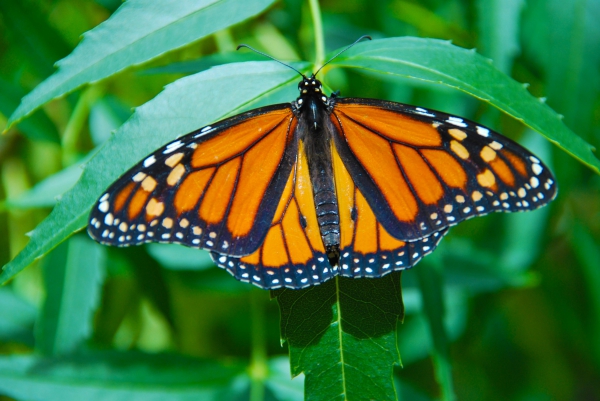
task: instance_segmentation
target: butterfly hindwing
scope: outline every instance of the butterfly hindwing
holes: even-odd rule
[[[334,148],[333,152],[333,163],[339,207],[341,236],[339,268],[339,275],[351,277],[380,277],[393,271],[403,270],[412,267],[426,255],[432,252],[449,229],[447,227],[428,236],[412,242],[399,240],[390,235],[377,218],[368,202],[355,184],[338,154]]]
[[[241,257],[233,257],[223,253],[213,252],[211,254],[216,263],[240,280],[252,283],[262,288],[273,289],[283,287],[302,288],[317,284],[331,278],[335,273],[326,256],[318,225],[306,156],[302,142],[299,142],[297,159],[291,171],[265,239],[261,246],[252,254]]]
[[[512,141],[478,124],[443,113],[397,103],[366,99],[337,99],[330,119],[335,145],[352,178],[385,229],[395,238],[412,241],[423,238],[468,218],[496,211],[521,211],[535,209],[546,204],[556,196],[556,187],[549,169],[528,151]]]
[[[127,172],[103,194],[91,212],[89,230],[90,235],[103,244],[122,246],[151,242],[179,243],[190,246],[222,251],[232,255],[243,255],[254,251],[260,246],[270,226],[272,218],[296,157],[297,147],[294,138],[297,120],[288,104],[280,104],[250,111],[193,132],[174,141],[150,155]]]

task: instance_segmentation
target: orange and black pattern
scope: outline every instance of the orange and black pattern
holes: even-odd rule
[[[152,242],[177,243],[189,246],[225,252],[239,257],[253,251],[262,243],[278,203],[272,200],[280,198],[296,156],[296,142],[292,141],[297,120],[288,106],[262,108],[261,113],[251,112],[239,115],[187,135],[169,144],[147,157],[117,181],[99,200],[91,216],[89,233],[102,244],[124,246]]]
[[[476,123],[443,113],[397,103],[366,99],[339,99],[330,117],[335,127],[334,141],[355,183],[359,187],[381,223],[393,237],[410,241],[422,238],[466,219],[496,211],[509,212],[532,210],[544,205],[556,196],[556,187],[550,170],[537,158],[518,144]]]
[[[321,84],[312,76],[299,83],[300,96],[295,102],[256,109],[216,123],[179,138],[146,157],[107,189],[92,210],[88,230],[93,239],[106,245],[126,246],[152,242],[176,243],[209,250],[216,263],[238,279],[266,289],[302,288],[320,283],[337,275],[352,277],[380,277],[390,272],[410,268],[426,255],[433,251],[450,227],[468,218],[496,211],[509,212],[532,210],[546,204],[556,196],[557,189],[551,172],[541,161],[521,146],[479,124],[439,112],[397,103],[368,99],[328,97],[323,94]]]

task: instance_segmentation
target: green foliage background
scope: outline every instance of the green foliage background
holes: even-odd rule
[[[393,370],[398,399],[415,400],[443,399],[600,400],[600,179],[595,172],[520,123],[487,104],[453,89],[420,81],[337,68],[327,72],[326,83],[344,95],[390,99],[448,112],[481,122],[525,145],[552,167],[559,185],[559,196],[549,207],[528,214],[496,215],[470,220],[452,229],[437,251],[401,277],[406,318],[398,328],[398,341],[403,367]],[[83,233],[76,234],[0,287],[0,400],[129,399],[209,399],[294,400],[303,398],[303,377],[291,380],[286,346],[280,347],[279,308],[266,292],[238,282],[214,266],[203,251],[157,244],[129,249],[111,249],[97,245]],[[306,0],[277,1],[244,17],[234,27],[201,33],[208,36],[53,101],[10,128],[7,122],[21,98],[54,72],[53,64],[76,48],[82,34],[108,18],[122,3],[114,0],[29,0],[0,2],[0,128],[9,128],[0,138],[0,265],[7,265],[28,243],[27,233],[37,227],[57,201],[80,178],[82,167],[104,145],[104,168],[94,174],[112,174],[106,139],[139,107],[176,79],[225,63],[260,60],[256,55],[233,52],[237,43],[248,43],[282,60],[315,60],[314,16]],[[407,36],[444,39],[493,59],[495,67],[529,86],[528,90],[564,116],[565,125],[594,147],[600,146],[600,0],[445,0],[408,1],[322,0],[321,9],[326,51],[334,51],[366,33],[376,38]],[[250,66],[229,86],[195,94],[185,113],[209,119],[241,108],[294,99],[297,76],[283,74],[273,93],[254,101],[255,85],[271,82],[278,72],[263,71],[267,78],[256,78]],[[243,13],[248,2],[222,1],[224,20]],[[160,120],[162,109],[138,108],[152,114],[157,132],[173,129],[173,121]],[[580,142],[567,133],[543,132],[569,148]],[[169,38],[160,37],[135,52],[153,51]],[[46,229],[53,233],[78,228],[53,225]],[[125,153],[137,151],[130,139],[121,145]],[[179,135],[197,127],[181,123]],[[219,25],[219,18],[212,16],[206,26]],[[114,164],[122,163],[123,156],[114,151]],[[305,395],[318,400],[319,388]],[[475,77],[456,85],[478,84]],[[131,0],[128,5],[145,5],[143,0]],[[432,46],[431,59],[442,55]],[[85,195],[93,198],[100,194],[90,189]],[[158,21],[130,21],[150,25]],[[353,62],[340,58],[340,66]]]

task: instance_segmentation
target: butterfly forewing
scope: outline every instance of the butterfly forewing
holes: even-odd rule
[[[294,135],[297,121],[288,103],[251,111],[203,128],[178,139],[150,155],[126,173],[103,194],[93,209],[89,227],[90,235],[101,243],[122,246],[151,242],[168,242],[223,251],[233,255],[244,255],[254,251],[260,246],[269,228],[297,153],[297,147]]]
[[[556,196],[556,189],[553,176],[544,164],[520,145],[482,126],[461,118],[442,113],[396,103],[367,99],[338,99],[330,117],[336,147],[353,180],[366,199],[378,220],[393,237],[407,241],[423,238],[468,218],[496,211],[514,212],[535,209],[546,204]]]

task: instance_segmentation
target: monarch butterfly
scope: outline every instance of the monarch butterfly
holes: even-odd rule
[[[238,279],[266,289],[285,287],[297,289],[321,283],[337,275],[353,277],[377,277],[413,266],[424,256],[433,251],[450,227],[468,218],[496,211],[511,212],[537,209],[556,197],[557,188],[550,171],[540,160],[518,144],[477,123],[437,111],[377,99],[341,98],[336,92],[327,97],[316,75],[320,70],[308,77],[296,70],[303,77],[298,86],[301,95],[293,102],[258,108],[206,126],[177,139],[144,158],[109,187],[92,209],[88,230],[90,235],[101,244],[124,246],[153,242],[176,243],[209,250],[215,263]]]

